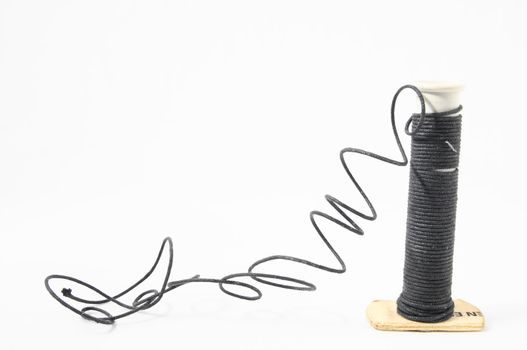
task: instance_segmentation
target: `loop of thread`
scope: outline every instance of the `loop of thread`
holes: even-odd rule
[[[394,138],[402,159],[398,160],[382,156],[372,152],[356,148],[345,148],[340,151],[340,161],[346,173],[368,206],[369,211],[365,213],[353,208],[331,195],[326,195],[325,199],[341,216],[335,217],[321,211],[315,210],[309,213],[310,220],[318,236],[333,255],[338,263],[337,267],[326,266],[308,260],[286,255],[273,255],[259,260],[253,263],[246,272],[230,274],[222,278],[203,278],[198,275],[185,279],[169,281],[173,262],[173,241],[168,237],[164,239],[154,264],[146,274],[135,283],[123,291],[112,296],[88,283],[73,277],[62,275],[50,275],[45,280],[45,286],[50,295],[66,308],[88,320],[104,324],[112,324],[117,320],[143,310],[149,309],[158,303],[165,294],[181,286],[192,283],[216,283],[224,293],[244,300],[256,300],[262,298],[262,292],[255,285],[237,280],[248,278],[260,283],[281,288],[303,291],[312,291],[316,289],[315,285],[307,281],[291,277],[254,271],[254,269],[270,261],[281,260],[297,263],[333,273],[343,273],[347,270],[345,263],[327,239],[319,227],[319,220],[326,220],[358,235],[364,234],[363,229],[349,216],[352,214],[366,220],[373,221],[378,217],[373,205],[351,172],[346,156],[350,154],[357,154],[398,166],[405,166],[409,162],[400,140],[395,121],[395,108],[399,94],[404,90],[413,90],[419,98],[421,111],[411,133],[408,129],[410,122],[406,124],[405,132],[412,137],[420,135],[421,128],[427,129],[428,125],[423,96],[416,86],[405,85],[398,89],[392,100],[391,109],[391,125]],[[122,301],[122,298],[144,282],[156,269],[163,254],[168,248],[169,253],[168,264],[166,270],[164,280],[159,290],[152,289],[139,293],[130,305]],[[83,298],[74,294],[71,288],[63,288],[63,299],[51,287],[51,280],[65,280],[87,288],[102,297],[96,300]],[[112,303],[126,310],[115,316],[98,306],[108,303]],[[255,294],[246,295],[230,291],[227,286],[238,286]],[[89,305],[80,310],[65,300],[70,299],[83,305]],[[88,314],[88,310],[98,312],[105,317],[98,317]],[[459,147],[458,143],[452,138],[450,146]],[[461,107],[449,113],[460,111]],[[416,192],[422,190],[415,187]]]

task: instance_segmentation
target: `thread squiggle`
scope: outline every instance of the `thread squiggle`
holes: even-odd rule
[[[112,296],[88,283],[73,277],[55,274],[48,276],[45,280],[46,289],[57,301],[67,308],[86,319],[103,324],[112,324],[117,320],[143,310],[149,309],[158,303],[165,294],[181,286],[192,283],[213,283],[218,284],[221,291],[231,296],[247,300],[256,300],[262,298],[262,291],[252,284],[235,280],[239,278],[248,277],[260,283],[282,288],[305,291],[312,291],[316,289],[315,285],[307,281],[282,275],[253,272],[256,267],[272,260],[283,260],[290,261],[333,273],[343,273],[347,270],[343,260],[327,239],[317,223],[317,219],[325,219],[347,230],[359,235],[363,235],[365,231],[349,216],[352,214],[369,221],[375,220],[378,216],[371,202],[352,174],[345,159],[345,155],[349,153],[359,154],[398,166],[404,166],[408,165],[408,159],[400,140],[395,121],[395,108],[398,96],[404,89],[411,89],[416,93],[420,101],[421,109],[420,118],[413,132],[409,131],[411,117],[405,125],[405,133],[410,136],[418,132],[426,115],[424,99],[418,88],[412,85],[405,85],[398,89],[392,100],[391,109],[391,123],[394,137],[401,156],[402,160],[391,159],[371,152],[356,148],[345,148],[340,151],[340,161],[349,177],[369,208],[369,213],[364,213],[351,207],[331,195],[326,195],[325,199],[342,217],[337,218],[321,211],[315,210],[310,212],[310,220],[316,232],[338,262],[339,267],[331,267],[316,263],[308,260],[286,255],[272,255],[256,261],[249,267],[247,272],[236,273],[230,274],[222,278],[203,278],[198,275],[185,279],[169,281],[172,269],[173,259],[173,244],[171,238],[167,237],[163,241],[155,262],[148,272],[135,283],[123,291]],[[124,303],[120,299],[132,291],[148,278],[156,269],[167,246],[169,251],[169,260],[162,286],[159,290],[151,289],[140,293],[131,304]],[[62,288],[62,298],[50,287],[50,280],[61,279],[76,283],[85,287],[100,295],[103,299],[95,300],[89,300],[75,296],[71,289]],[[125,309],[123,313],[115,316],[99,306],[107,303],[113,303]],[[235,285],[254,292],[254,295],[246,295],[233,292],[225,288],[226,285]],[[65,300],[70,299],[85,305],[82,309],[76,308]],[[92,314],[99,312],[99,316]]]

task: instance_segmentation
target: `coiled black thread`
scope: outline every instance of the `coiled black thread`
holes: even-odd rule
[[[116,320],[150,308],[157,304],[165,294],[181,286],[191,283],[216,283],[224,293],[239,298],[249,300],[256,300],[262,298],[262,292],[255,286],[249,283],[235,280],[241,278],[250,278],[260,283],[287,289],[307,291],[312,291],[316,289],[315,285],[303,280],[281,275],[254,272],[255,268],[269,261],[276,260],[285,260],[310,266],[322,270],[334,273],[343,273],[347,270],[343,260],[330,243],[318,226],[317,219],[325,219],[356,234],[363,235],[365,231],[350,217],[349,212],[363,219],[373,221],[378,217],[373,205],[352,174],[344,156],[349,153],[356,153],[398,166],[404,166],[409,163],[398,133],[395,120],[395,109],[398,96],[403,90],[410,89],[416,93],[420,101],[421,113],[409,119],[405,127],[405,133],[410,136],[418,135],[423,126],[429,126],[426,120],[432,116],[436,118],[459,112],[461,107],[444,113],[426,114],[424,99],[419,89],[411,85],[405,85],[398,89],[392,100],[391,109],[391,124],[394,138],[403,160],[391,159],[365,150],[354,148],[345,148],[340,151],[340,161],[349,177],[369,208],[369,213],[364,213],[349,206],[331,195],[324,196],[329,204],[341,215],[341,219],[317,210],[310,212],[310,220],[320,238],[338,262],[338,267],[325,266],[305,259],[284,255],[273,255],[259,260],[253,263],[246,272],[230,274],[222,278],[203,278],[198,275],[185,279],[169,281],[172,269],[173,259],[173,241],[168,237],[164,239],[154,263],[148,272],[135,283],[123,291],[112,296],[88,283],[73,277],[62,275],[50,275],[45,280],[45,286],[50,295],[65,307],[87,319],[101,324],[113,324]],[[130,305],[120,300],[145,281],[156,269],[163,254],[167,248],[169,252],[169,258],[164,280],[159,290],[152,289],[140,293]],[[83,286],[100,295],[102,299],[94,300],[85,299],[74,295],[72,289],[62,288],[62,298],[51,288],[50,283],[54,279],[66,280]],[[114,316],[100,306],[108,303],[113,303],[125,309],[123,313]],[[234,285],[245,288],[255,293],[252,295],[244,295],[227,290],[226,285]],[[65,300],[69,299],[87,306],[79,310]],[[404,293],[411,299],[416,294]],[[412,131],[408,130],[412,124]],[[414,271],[409,268],[408,273]]]
[[[397,301],[398,313],[408,319],[421,322],[438,322],[446,320],[452,316],[454,309],[451,293],[457,195],[458,172],[461,126],[461,115],[450,115],[446,116],[435,116],[424,118],[420,128],[412,138],[410,166],[410,180],[409,191],[403,291]],[[413,115],[413,126],[419,122],[420,116]]]

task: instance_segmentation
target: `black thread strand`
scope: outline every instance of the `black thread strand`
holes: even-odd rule
[[[277,287],[295,290],[312,291],[316,289],[315,285],[306,281],[286,276],[254,272],[255,267],[274,260],[284,260],[306,265],[322,270],[334,273],[343,273],[347,270],[345,263],[324,235],[318,225],[318,219],[324,219],[359,235],[363,235],[365,231],[349,216],[352,214],[370,222],[378,218],[375,208],[350,171],[345,156],[350,153],[359,154],[398,166],[408,165],[408,160],[400,140],[395,121],[395,108],[399,94],[404,90],[409,89],[415,92],[420,101],[421,113],[412,117],[405,125],[405,133],[414,139],[421,137],[421,128],[425,134],[423,148],[417,148],[411,160],[423,159],[423,163],[441,167],[455,163],[450,154],[446,154],[444,159],[434,161],[427,158],[427,147],[435,148],[437,144],[432,138],[441,139],[441,135],[431,128],[427,120],[431,117],[439,117],[459,112],[461,107],[445,113],[426,114],[424,99],[421,93],[415,86],[405,85],[398,89],[392,100],[391,109],[391,124],[394,137],[402,160],[391,159],[375,153],[355,148],[346,148],[340,151],[340,161],[349,177],[369,208],[369,213],[364,213],[349,206],[331,195],[326,195],[325,199],[340,215],[341,219],[317,210],[310,212],[310,220],[320,238],[338,262],[338,267],[325,266],[305,259],[284,255],[273,255],[254,262],[246,272],[230,274],[222,278],[203,278],[198,275],[185,279],[170,281],[173,259],[173,243],[169,237],[164,239],[155,261],[149,271],[135,283],[123,291],[112,296],[88,283],[73,277],[62,275],[50,275],[45,280],[45,288],[59,303],[88,320],[104,324],[112,324],[117,320],[143,310],[149,309],[159,302],[165,294],[181,286],[191,283],[215,283],[226,294],[246,300],[256,300],[262,297],[262,292],[256,286],[235,279],[250,278],[261,283]],[[417,217],[408,220],[408,227],[419,227],[424,225],[432,232],[438,231],[438,235],[430,237],[430,241],[422,240],[417,237],[412,236],[407,239],[407,258],[418,264],[405,264],[405,282],[403,294],[409,297],[405,299],[405,313],[411,314],[413,307],[420,306],[418,313],[428,308],[427,304],[411,302],[412,298],[419,298],[422,289],[425,293],[432,289],[415,282],[412,277],[422,273],[419,263],[424,259],[427,273],[436,271],[447,273],[451,271],[451,265],[442,263],[446,259],[448,263],[450,258],[442,255],[422,257],[420,249],[408,257],[408,244],[425,247],[438,243],[437,248],[446,242],[443,238],[449,238],[448,234],[443,235],[444,228],[431,225]],[[156,269],[163,254],[168,249],[169,253],[168,264],[163,282],[159,290],[152,289],[139,293],[131,304],[124,303],[121,299],[144,282]],[[54,292],[49,282],[56,279],[69,281],[85,287],[99,295],[102,299],[90,300],[76,296],[71,289],[63,288],[61,297]],[[424,191],[421,187],[414,186],[415,214],[422,210],[432,222],[440,212],[435,209],[443,209],[440,203],[446,199],[439,195],[431,205],[418,195]],[[99,306],[108,303],[113,303],[127,310],[115,316]],[[437,282],[432,278],[428,278],[429,286],[437,287],[445,292],[450,289],[448,283],[444,285],[442,279]],[[227,285],[236,285],[254,293],[250,295],[235,293],[224,287]],[[439,178],[419,173],[422,177],[431,179],[434,184],[430,190],[435,193],[441,182]],[[68,303],[66,298],[87,306],[79,309]],[[452,145],[459,147],[457,140],[452,137]],[[451,212],[445,209],[445,214],[452,216]],[[411,177],[411,188],[413,181],[418,181]],[[445,129],[453,126],[445,124]],[[94,312],[101,314],[95,317]]]

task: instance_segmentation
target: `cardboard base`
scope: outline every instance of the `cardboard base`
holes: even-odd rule
[[[421,331],[430,332],[434,331],[451,332],[458,332],[479,331],[484,328],[484,316],[478,308],[460,299],[454,301],[455,306],[453,317],[446,321],[435,323],[425,323],[408,320],[399,315],[396,310],[397,310],[396,302],[388,300],[377,300],[370,303],[366,311],[369,322],[375,329],[389,331]]]

